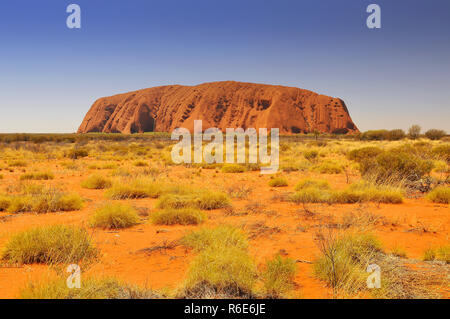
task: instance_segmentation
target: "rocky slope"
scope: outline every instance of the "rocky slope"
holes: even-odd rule
[[[353,133],[359,131],[350,117],[346,104],[340,99],[318,94],[307,90],[291,87],[246,83],[229,81],[208,83],[195,86],[186,86],[174,85],[155,87],[98,99],[88,112],[78,130],[79,133],[96,132],[109,132],[136,133],[156,131],[165,132],[170,132],[178,127],[183,127],[193,131],[193,120],[203,120],[203,130],[212,127],[217,127],[223,130],[227,128],[279,128],[281,134],[312,132],[316,129],[321,132],[334,133]]]

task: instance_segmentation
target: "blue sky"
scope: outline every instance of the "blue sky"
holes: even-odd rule
[[[340,0],[245,0],[235,1],[197,0],[173,1],[131,0],[127,1],[101,0],[16,0],[1,2],[0,10],[0,132],[75,132],[95,98],[137,89],[168,84],[193,85],[211,81],[230,80],[294,86],[341,98],[346,102],[353,120],[361,130],[381,128],[406,128],[416,123],[426,129],[434,127],[450,131],[450,0]],[[380,4],[382,12],[382,29],[371,30],[366,27],[366,6],[371,3]],[[82,10],[82,29],[75,30],[66,28],[66,7],[71,3],[79,4]]]

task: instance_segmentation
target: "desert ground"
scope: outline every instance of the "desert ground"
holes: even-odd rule
[[[372,141],[350,138],[282,137],[280,141],[280,171],[274,175],[262,175],[256,164],[173,164],[169,155],[173,142],[163,134],[77,134],[29,138],[4,136],[0,148],[0,298],[241,298],[446,298],[450,297],[449,181],[450,145],[448,140],[404,139],[393,141]],[[68,264],[78,264],[81,269],[81,288],[68,289],[66,283]],[[368,264],[378,264],[381,270],[381,288],[368,288],[366,282]]]

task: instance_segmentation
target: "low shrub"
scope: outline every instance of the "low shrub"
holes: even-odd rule
[[[368,159],[361,162],[360,167],[361,174],[364,176],[373,176],[377,181],[381,181],[389,179],[406,180],[414,181],[420,179],[425,175],[430,173],[433,167],[432,161],[428,160],[424,160],[414,154],[403,151],[397,149],[393,149],[382,153],[372,160]]]
[[[389,133],[389,131],[387,130],[370,130],[365,132],[361,135],[361,139],[364,140],[384,140],[388,139]]]
[[[431,140],[439,140],[446,136],[446,132],[443,130],[435,129],[431,129],[425,132],[425,136]]]
[[[443,186],[439,186],[435,188],[425,197],[430,201],[436,203],[449,204],[450,202],[450,187]]]
[[[135,209],[128,205],[114,204],[108,203],[95,211],[91,219],[91,226],[94,227],[106,229],[121,229],[130,227],[135,225],[139,223],[139,218]]]
[[[112,186],[112,181],[107,178],[103,176],[99,175],[90,175],[87,179],[82,182],[81,185],[83,188],[90,189],[103,189],[108,188]]]
[[[206,219],[206,215],[201,211],[196,209],[190,208],[186,208],[176,209],[171,208],[162,210],[156,212],[151,215],[151,219],[154,224],[161,225],[173,225],[177,224],[182,225],[196,225],[202,223]]]
[[[347,156],[349,159],[355,161],[360,162],[368,160],[371,160],[376,157],[383,152],[383,150],[377,147],[365,147],[363,148],[355,149],[349,152]]]
[[[13,236],[6,244],[2,254],[2,259],[14,263],[24,264],[41,263],[49,264],[68,263],[77,263],[83,260],[87,260],[95,258],[99,252],[93,245],[90,237],[85,229],[64,225],[54,225],[34,228],[21,232]]]

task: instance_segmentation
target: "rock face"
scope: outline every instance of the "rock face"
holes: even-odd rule
[[[228,128],[279,128],[280,134],[307,133],[316,130],[329,133],[353,133],[359,131],[351,119],[345,104],[341,99],[334,98],[298,88],[227,81],[223,82],[204,83],[196,86],[186,86],[174,85],[150,88],[98,99],[92,106],[78,129],[78,133],[96,132],[115,133],[137,133],[157,131],[162,132],[171,132],[178,127],[188,128],[192,133],[194,120],[203,120],[203,130],[212,127],[216,127],[224,131]]]

